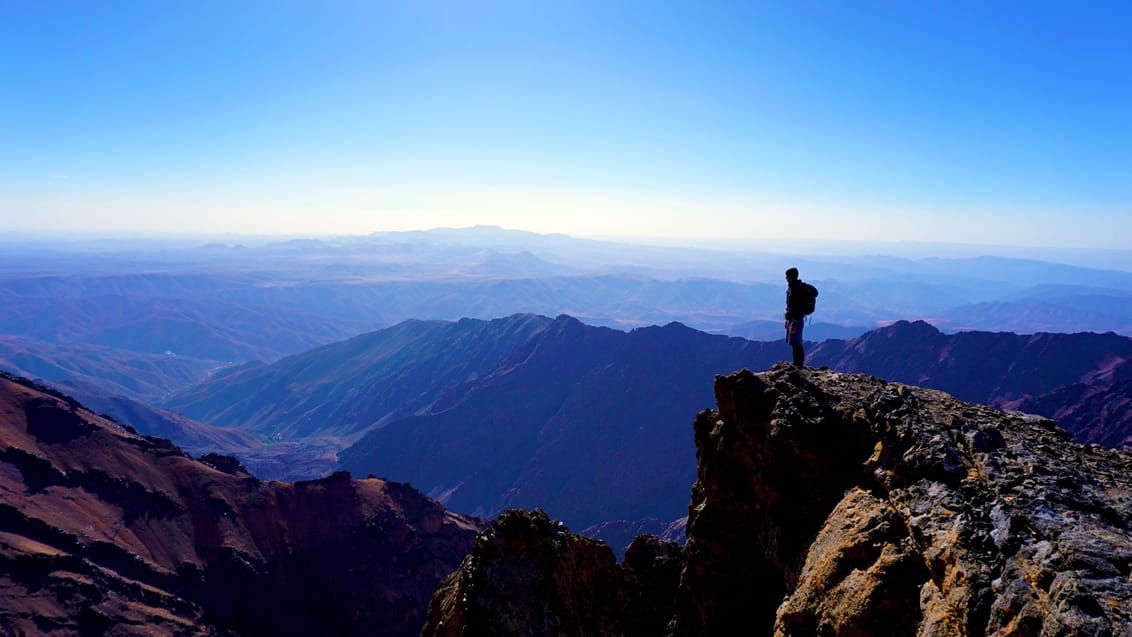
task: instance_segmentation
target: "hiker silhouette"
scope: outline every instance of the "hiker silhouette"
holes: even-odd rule
[[[792,348],[794,366],[799,369],[803,368],[805,355],[803,343],[803,333],[805,317],[813,312],[817,293],[816,288],[800,279],[798,269],[793,266],[784,272],[787,283],[785,318],[786,341]]]

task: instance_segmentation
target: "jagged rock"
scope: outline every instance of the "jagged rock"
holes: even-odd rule
[[[760,375],[745,370],[716,380],[717,410],[702,412],[694,423],[700,469],[690,508],[684,569],[671,636],[731,635],[735,624],[752,626],[751,634],[798,635],[1132,635],[1132,455],[1095,446],[1079,446],[1049,420],[958,401],[940,392],[823,370],[796,372],[780,365]]]
[[[683,548],[681,544],[652,535],[641,535],[635,539],[626,552],[622,565],[622,571],[627,584],[625,615],[625,635],[635,637],[649,637],[662,634],[673,611],[673,602],[683,564]]]
[[[571,533],[561,522],[553,521],[541,509],[531,511],[507,510],[477,538],[473,552],[467,557],[459,569],[443,581],[432,601],[422,637],[527,637],[539,635],[603,637],[656,635],[669,617],[679,571],[679,544],[644,535],[628,550],[624,566],[619,568],[609,547],[603,543]]]
[[[121,425],[97,416],[69,398],[0,371],[0,635],[300,636],[315,635],[416,636],[435,585],[469,552],[482,521],[452,514],[408,485],[382,480],[354,480],[343,471],[324,479],[296,483],[260,482],[232,459],[216,455],[197,462],[166,440],[140,436]]]
[[[208,453],[201,456],[198,460],[204,464],[224,473],[232,475],[243,474],[248,476],[252,475],[250,471],[240,463],[239,459],[233,456],[224,455],[216,453]]]

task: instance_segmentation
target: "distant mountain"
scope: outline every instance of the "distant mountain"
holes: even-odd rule
[[[832,340],[819,344],[808,353],[807,363],[814,366],[825,365],[838,371],[859,372],[945,391],[963,400],[995,405],[1029,396],[1037,396],[1080,381],[1092,372],[1116,360],[1132,356],[1132,339],[1110,333],[1050,334],[1017,335],[1012,333],[968,332],[947,335],[924,321],[909,322],[901,321],[847,341]]]
[[[828,333],[815,329],[813,338],[853,336],[852,331],[898,320],[926,319],[947,332],[963,329],[1038,331],[1113,331],[1132,335],[1132,272],[1084,268],[1034,260],[994,257],[912,259],[877,255],[841,256],[754,250],[716,250],[640,245],[513,231],[492,226],[361,236],[248,241],[245,245],[134,241],[38,243],[0,252],[0,332],[57,344],[85,344],[238,363],[279,358],[407,320],[490,319],[517,313],[574,316],[590,324],[627,329],[676,321],[700,330],[761,338],[767,335],[731,328],[752,322],[780,320],[784,295],[783,270],[791,264],[822,290],[814,322],[829,324]],[[916,252],[907,246],[892,246],[900,252]]]
[[[213,426],[154,406],[172,393],[193,386],[206,378],[216,379],[257,365],[235,366],[214,370],[215,362],[177,356],[144,354],[89,345],[58,345],[16,337],[0,335],[0,369],[33,379],[73,396],[93,410],[130,426],[142,434],[175,440],[179,446],[196,455],[214,452],[237,454],[255,474],[281,479],[299,479],[325,476],[332,470],[339,445],[307,441],[300,445],[276,441],[248,430]]]
[[[323,450],[341,451],[339,465],[360,476],[371,473],[413,483],[457,510],[488,512],[535,501],[582,525],[653,517],[668,523],[685,515],[686,487],[694,477],[686,432],[687,416],[710,404],[712,375],[743,367],[764,368],[787,353],[781,344],[709,335],[675,323],[625,332],[590,326],[564,315],[555,320],[529,314],[488,321],[467,319],[452,323],[413,321],[263,365],[225,372],[168,400],[164,407],[193,419],[254,434],[277,445],[321,445]],[[261,468],[266,449],[251,456]]]
[[[595,325],[631,328],[678,321],[704,329],[720,329],[761,315],[779,316],[784,302],[784,286],[761,283],[743,283],[713,279],[660,280],[624,273],[576,276],[489,276],[477,273],[478,264],[439,279],[412,277],[411,268],[402,280],[326,282],[316,285],[281,285],[229,291],[220,295],[225,303],[245,303],[260,307],[276,307],[291,311],[301,308],[317,308],[322,315],[353,321],[369,318],[376,325],[390,325],[413,319],[431,320],[490,319],[522,312],[550,316],[568,314]]]
[[[176,292],[159,287],[173,282],[153,282],[153,296],[98,295],[85,297],[80,290],[27,298],[10,295],[0,319],[0,332],[58,344],[88,344],[143,353],[160,354],[168,353],[211,361],[242,361],[274,358],[345,338],[360,331],[355,326],[374,326],[374,322],[358,322],[324,317],[296,308],[256,305],[240,299],[224,300],[217,291],[205,297],[167,298]],[[0,302],[4,302],[4,290],[0,290]]]
[[[1067,333],[1088,331],[1093,332],[1115,332],[1127,336],[1132,335],[1132,297],[1096,296],[1081,296],[1077,297],[1065,297],[1054,300],[1029,300],[992,302],[951,308],[939,314],[937,325],[951,332],[990,329],[1020,333],[1054,332]]]
[[[780,320],[762,320],[745,322],[720,331],[725,334],[759,341],[778,341],[784,339],[784,322]],[[832,339],[847,339],[859,336],[875,328],[860,326],[845,326],[822,322],[813,322],[806,325],[804,331],[805,340],[817,342]]]
[[[325,635],[413,637],[420,632],[429,598],[440,578],[452,571],[469,551],[482,522],[448,512],[407,485],[373,479],[353,480],[343,472],[318,481],[293,483],[263,482],[253,477],[233,458],[211,454],[196,461],[166,440],[141,436],[113,421],[94,414],[68,396],[5,373],[0,373],[0,564],[0,631],[7,635],[98,635],[139,634],[168,636],[267,635],[290,636]]]
[[[145,354],[93,345],[49,343],[32,339],[0,334],[0,367],[18,375],[40,379],[53,383],[77,383],[98,388],[104,392],[136,399],[153,401],[202,381],[220,363],[175,355]]]
[[[1079,382],[1064,386],[1045,394],[1008,402],[1005,406],[1023,411],[1045,415],[1056,420],[1058,424],[1071,432],[1077,440],[1095,442],[1109,447],[1122,448],[1132,451],[1132,358],[1115,361],[1087,375]]]
[[[389,421],[407,416],[430,406],[448,389],[490,374],[519,347],[552,322],[548,318],[531,315],[517,315],[492,321],[464,320],[453,323],[434,321],[407,321],[396,326],[285,358],[271,364],[234,371],[172,397],[164,405],[172,411],[215,425],[240,428],[282,441],[319,437],[349,440]]]
[[[490,252],[478,263],[466,269],[468,274],[492,277],[518,277],[522,278],[534,276],[559,276],[579,273],[576,269],[547,261],[526,250],[515,253],[508,253]]]
[[[93,410],[130,426],[142,434],[175,440],[179,446],[196,455],[214,452],[237,454],[255,474],[280,479],[299,479],[325,476],[332,470],[340,444],[306,440],[302,445],[277,441],[249,430],[212,426],[156,406],[174,392],[186,390],[207,378],[212,382],[231,374],[259,366],[263,363],[217,368],[218,363],[180,356],[141,353],[89,345],[59,345],[17,337],[0,335],[0,369],[36,380],[76,398]]]

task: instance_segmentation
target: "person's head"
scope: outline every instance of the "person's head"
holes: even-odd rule
[[[787,281],[794,281],[798,280],[799,274],[797,268],[791,267],[785,271],[785,276]]]

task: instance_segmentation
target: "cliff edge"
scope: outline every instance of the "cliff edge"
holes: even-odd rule
[[[681,637],[746,634],[782,637],[806,635],[1132,636],[1132,455],[1094,445],[1079,445],[1050,420],[963,402],[943,393],[865,376],[776,366],[761,374],[745,370],[715,379],[717,409],[701,412],[694,423],[699,475],[689,504],[688,540],[682,553],[660,553],[621,568],[560,526],[511,511],[482,535],[465,563],[441,585],[431,605],[425,635],[663,635]],[[622,602],[648,583],[650,606],[644,615]],[[679,582],[664,568],[641,568],[679,560]],[[592,601],[594,581],[602,581],[603,593]],[[593,623],[576,604],[589,605]]]

